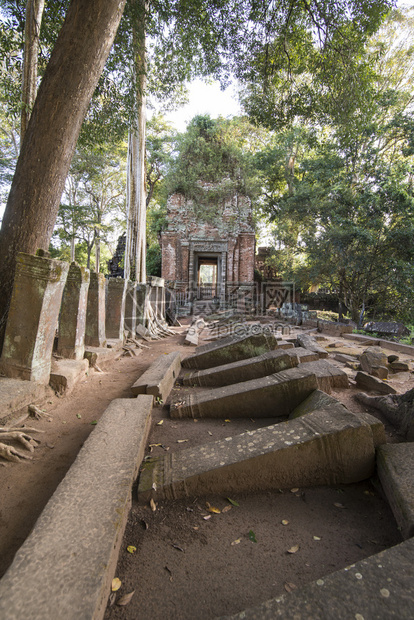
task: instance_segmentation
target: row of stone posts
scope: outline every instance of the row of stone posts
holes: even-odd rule
[[[18,253],[14,285],[0,364],[0,368],[5,376],[35,381],[45,384],[49,383],[53,350],[57,333],[57,356],[70,360],[82,360],[85,355],[85,347],[106,347],[108,340],[122,342],[126,331],[135,337],[137,325],[145,325],[148,309],[161,320],[165,320],[165,294],[157,289],[163,289],[163,281],[140,284],[125,281],[121,278],[106,278],[103,274],[91,272],[75,263],[71,264],[41,256]]]

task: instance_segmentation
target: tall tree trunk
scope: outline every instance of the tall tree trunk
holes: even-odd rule
[[[36,97],[37,83],[38,54],[40,30],[45,0],[27,0],[25,18],[24,48],[23,63],[22,90],[22,104],[20,134],[20,143],[22,143],[28,124],[32,107]]]
[[[111,48],[122,15],[126,0],[72,0],[39,89],[26,133],[22,145],[6,208],[0,233],[0,345],[2,340],[13,284],[16,254],[20,251],[34,253],[39,248],[48,249],[65,181],[84,117],[90,100]]]
[[[71,262],[74,262],[75,260],[75,233],[73,230],[71,238],[71,251],[70,249]]]
[[[135,123],[129,134],[128,147],[127,178],[127,229],[124,274],[125,279],[131,279],[145,283],[146,279],[146,202],[145,169],[146,119],[146,63],[145,40],[145,20],[141,19],[134,31],[135,59],[136,99]],[[147,5],[146,0],[136,0],[139,4],[139,10],[144,18]]]

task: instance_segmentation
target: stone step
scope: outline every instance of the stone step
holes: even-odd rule
[[[311,413],[306,416],[255,430],[197,447],[190,448],[146,461],[141,472],[138,488],[138,500],[145,502],[151,499],[174,499],[189,496],[202,496],[210,494],[221,494],[228,495],[250,491],[318,485],[328,485],[357,482],[370,477],[375,470],[375,447],[371,425],[345,409],[333,415],[322,410]]]
[[[255,357],[203,370],[194,371],[190,373],[186,373],[183,379],[184,385],[193,386],[210,387],[223,386],[246,381],[263,377],[298,365],[298,357],[294,355],[289,351],[279,350],[274,350]]]
[[[135,396],[139,394],[152,394],[155,398],[159,398],[165,402],[172,388],[177,377],[179,376],[181,368],[181,356],[180,352],[176,351],[166,355],[160,355],[142,375],[137,380],[130,389]]]
[[[403,538],[407,539],[414,536],[414,480],[413,476],[414,466],[414,443],[389,444],[380,446],[377,451],[377,467],[378,475],[387,498],[401,531]]]
[[[171,404],[170,411],[171,418],[198,418],[205,417],[212,418],[275,417],[286,416],[314,390],[319,386],[315,375],[312,371],[305,368],[306,363],[296,368],[292,368],[284,371],[257,379],[222,387],[208,389],[195,393],[179,394]]]
[[[194,354],[184,359],[182,363],[183,367],[188,368],[192,368],[200,370],[241,360],[260,355],[268,351],[274,350],[278,344],[274,334],[262,333],[244,336],[239,338],[231,336],[221,339],[220,341],[206,344],[197,348]]]
[[[74,463],[46,506],[29,536],[17,553],[12,564],[0,582],[0,618],[21,619],[29,617],[34,620],[88,620],[103,617],[132,498],[132,487],[144,454],[151,422],[152,396],[141,395],[136,399],[116,399],[110,404],[80,451]]]

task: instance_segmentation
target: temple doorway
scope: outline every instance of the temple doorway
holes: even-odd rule
[[[198,257],[197,274],[197,299],[213,299],[218,297],[218,257]]]

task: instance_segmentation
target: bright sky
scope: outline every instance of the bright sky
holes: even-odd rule
[[[176,111],[165,115],[168,120],[174,125],[177,130],[181,132],[186,129],[186,124],[195,116],[199,114],[209,114],[213,119],[219,116],[228,117],[235,116],[241,113],[240,107],[237,100],[237,95],[232,86],[221,92],[218,82],[207,84],[200,80],[196,80],[189,85],[189,103]]]

